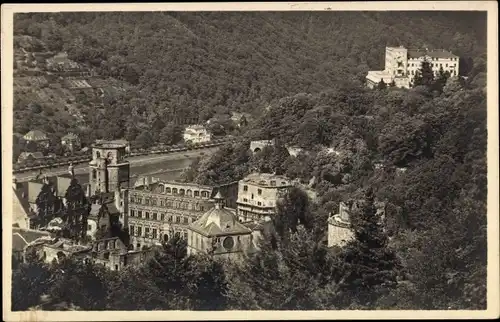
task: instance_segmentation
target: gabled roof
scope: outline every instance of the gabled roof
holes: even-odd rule
[[[94,218],[98,216],[99,212],[102,207],[106,207],[107,211],[110,215],[113,215],[120,214],[120,212],[113,201],[107,201],[102,204],[96,203],[98,204],[94,203],[91,204],[91,208],[89,216]]]
[[[19,159],[25,159],[31,156],[36,159],[40,159],[45,157],[44,156],[42,152],[23,152],[19,155]]]

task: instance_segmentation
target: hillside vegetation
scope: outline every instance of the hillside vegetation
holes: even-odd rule
[[[126,83],[129,89],[104,107],[103,116],[88,123],[98,134],[130,136],[138,130],[150,130],[153,141],[166,136],[161,126],[172,127],[173,116],[203,120],[235,110],[253,113],[256,121],[240,133],[241,143],[226,145],[208,158],[194,163],[184,179],[204,184],[220,184],[238,180],[253,171],[282,173],[314,189],[319,197],[312,201],[300,190],[293,190],[280,202],[274,224],[276,232],[267,236],[260,253],[224,268],[210,257],[186,256],[185,242],[172,239],[158,255],[144,267],[104,273],[93,267],[69,262],[49,267],[36,262],[21,265],[14,275],[15,299],[20,310],[25,296],[35,305],[40,294],[50,293],[56,300],[70,302],[84,309],[276,309],[486,309],[486,197],[487,193],[485,60],[485,15],[473,13],[320,13],[109,13],[52,15],[53,20],[28,15],[16,21],[16,31],[37,36],[47,45],[67,50],[75,60],[91,65],[96,72]],[[370,90],[362,84],[367,69],[382,68],[385,44],[447,48],[462,57],[461,74],[467,78],[427,79],[424,86],[407,89],[388,87]],[[364,202],[351,219],[356,237],[343,247],[328,249],[324,246],[328,216],[338,211],[339,203],[350,199]],[[253,155],[248,148],[250,140],[276,138],[276,144]],[[386,205],[385,217],[380,225],[374,204],[381,201]],[[287,145],[305,149],[296,158],[289,155]],[[57,275],[57,268],[74,268],[75,275]],[[48,280],[41,289],[31,270]],[[79,297],[62,292],[77,287],[83,289]],[[96,295],[87,279],[101,287]]]
[[[475,75],[484,71],[485,15],[478,13],[454,13],[296,12],[229,13],[209,12],[150,12],[128,13],[93,13],[17,14],[15,20],[15,46],[30,51],[67,51],[70,58],[92,70],[106,85],[98,85],[108,89],[119,88],[104,100],[97,100],[87,92],[72,95],[50,91],[41,85],[33,84],[28,89],[16,87],[14,130],[23,134],[35,126],[58,138],[70,131],[81,134],[84,142],[90,142],[96,138],[125,138],[144,146],[166,141],[172,134],[172,123],[186,123],[201,122],[215,116],[221,119],[231,111],[242,111],[258,115],[273,101],[297,93],[317,93],[345,83],[361,84],[368,70],[383,68],[385,45],[403,45],[410,47],[445,48],[461,56],[461,75]],[[41,114],[30,109],[30,103],[40,104],[45,109]],[[150,135],[137,136],[143,131],[149,131]]]

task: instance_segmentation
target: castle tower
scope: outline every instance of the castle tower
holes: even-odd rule
[[[351,211],[353,205],[352,202],[347,203],[341,202],[339,206],[339,213],[329,217],[328,220],[328,247],[339,246],[343,246],[350,240],[354,238],[354,234],[351,228],[350,220],[350,216],[349,212]]]
[[[128,188],[130,180],[130,163],[125,159],[126,151],[126,145],[112,142],[101,142],[92,145],[92,159],[89,164],[89,183],[91,196],[99,192],[111,192],[120,191],[120,188]]]
[[[407,76],[408,51],[405,47],[401,46],[399,47],[386,47],[385,70],[390,74],[392,78],[405,77]]]

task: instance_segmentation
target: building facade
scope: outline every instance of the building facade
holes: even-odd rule
[[[259,140],[255,141],[251,141],[250,145],[250,149],[252,152],[253,153],[257,153],[261,151],[267,146],[272,146],[275,144],[274,140]]]
[[[399,47],[386,47],[385,60],[385,69],[381,71],[369,71],[366,77],[367,86],[371,88],[376,87],[382,79],[387,85],[394,82],[397,87],[408,88],[412,86],[417,72],[421,67],[422,62],[426,60],[430,63],[435,76],[437,76],[441,68],[444,72],[448,72],[452,77],[459,75],[459,57],[443,49],[408,49],[401,46]]]
[[[129,154],[131,149],[130,142],[124,139],[106,140],[100,140],[100,139],[95,141],[96,144],[106,143],[110,143],[122,145],[125,145],[125,150],[126,154]]]
[[[339,213],[333,215],[328,218],[328,247],[338,246],[341,247],[343,246],[355,236],[351,228],[349,213],[350,209],[349,205],[343,202],[341,202],[339,206]]]
[[[212,197],[214,191],[213,187],[187,183],[160,181],[151,182],[149,178],[144,178],[146,179],[142,185],[138,184],[129,191],[128,211],[128,215],[126,219],[126,225],[129,229],[130,238],[134,249],[141,249],[142,246],[149,246],[162,243],[167,241],[175,235],[177,235],[183,238],[187,238],[187,227],[199,218],[206,211],[213,207],[213,203],[210,198]]]
[[[63,147],[72,152],[77,151],[81,148],[81,142],[79,138],[76,134],[72,133],[68,133],[68,134],[62,137],[61,139],[61,143]]]
[[[122,188],[128,188],[130,183],[130,163],[125,159],[126,153],[126,145],[112,142],[101,142],[93,145],[92,150],[92,159],[89,164],[89,178],[90,194],[94,195],[100,192],[108,192],[121,191]]]
[[[214,207],[206,212],[196,221],[190,224],[188,228],[187,245],[187,249],[188,255],[194,255],[200,253],[208,254],[217,258],[231,259],[233,260],[238,258],[243,254],[256,251],[253,238],[252,229],[240,223],[234,210],[226,209],[223,203],[223,198],[219,192],[214,198],[215,203]]]
[[[361,201],[355,201],[351,200],[347,202],[340,202],[338,214],[334,214],[328,218],[328,247],[340,247],[345,246],[348,242],[354,238],[354,232],[351,225],[351,213],[359,209]],[[385,215],[385,202],[375,202],[375,206],[377,210],[377,214],[381,216],[380,219],[383,223]]]
[[[237,213],[238,217],[241,222],[268,220],[275,215],[277,202],[283,193],[285,193],[292,187],[292,183],[286,177],[267,173],[253,173],[238,182]]]
[[[186,128],[183,135],[184,142],[189,143],[200,143],[209,142],[211,139],[211,135],[205,127],[201,125],[193,125],[186,127]]]
[[[98,239],[87,245],[80,245],[69,239],[57,238],[51,238],[48,236],[43,236],[24,247],[24,254],[30,246],[42,261],[47,263],[58,262],[66,258],[72,257],[85,262],[91,262],[102,265],[110,270],[119,271],[126,267],[131,265],[138,266],[147,262],[154,254],[154,249],[135,251],[128,250],[125,244],[117,237]]]

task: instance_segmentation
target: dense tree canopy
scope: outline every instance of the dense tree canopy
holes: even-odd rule
[[[56,133],[78,126],[87,138],[125,136],[141,147],[177,141],[182,120],[211,121],[213,131],[227,134],[229,111],[242,111],[252,113],[256,120],[240,133],[241,142],[224,146],[216,153],[193,164],[184,179],[214,185],[238,181],[253,171],[277,172],[314,189],[318,197],[313,201],[297,190],[282,199],[274,223],[275,233],[266,235],[260,251],[237,263],[220,264],[208,256],[187,256],[182,240],[172,240],[150,262],[105,278],[75,265],[73,277],[58,276],[52,289],[29,275],[30,266],[20,265],[13,276],[15,285],[39,283],[32,296],[50,291],[61,300],[72,296],[64,288],[82,288],[82,294],[70,300],[80,307],[129,310],[180,309],[347,309],[385,308],[396,309],[484,309],[486,304],[486,209],[487,171],[486,164],[485,21],[480,13],[385,13],[381,12],[295,13],[139,13],[23,14],[15,21],[15,34],[32,36],[31,48],[66,49],[70,57],[103,76],[118,89],[99,109],[82,99],[77,103],[85,121],[77,126],[64,110],[54,114],[66,122],[47,122],[47,132]],[[382,68],[384,45],[398,45],[403,38],[409,47],[445,47],[461,57],[461,79],[441,73],[431,80],[424,65],[413,89],[402,89],[385,85],[371,91],[362,84],[367,70]],[[327,216],[337,211],[340,202],[351,198],[361,202],[360,212],[352,216],[355,239],[335,251],[324,246]],[[17,94],[15,101],[16,132],[44,124],[48,103]],[[276,139],[275,144],[255,154],[249,150],[250,140]],[[379,223],[373,202],[382,200],[387,205],[383,223]],[[104,300],[86,287],[88,279],[109,296]],[[304,148],[296,157],[287,153],[290,146]],[[30,289],[20,287],[16,300]],[[373,194],[359,195],[365,188],[372,188]],[[37,203],[42,213],[46,206],[41,198]]]
[[[378,12],[270,12],[266,13],[236,12],[133,12],[91,12],[85,13],[41,13],[16,15],[14,23],[15,49],[23,48],[29,52],[66,51],[71,58],[100,77],[89,80],[96,90],[72,92],[56,79],[44,75],[48,83],[16,73],[14,109],[15,117],[14,130],[23,134],[38,126],[59,139],[70,131],[80,134],[85,145],[97,138],[121,138],[125,136],[134,142],[139,132],[149,132],[153,138],[141,136],[136,144],[145,147],[157,143],[177,142],[180,138],[176,135],[172,124],[203,122],[215,118],[209,127],[215,134],[227,134],[235,129],[228,118],[231,111],[247,112],[255,116],[261,114],[270,103],[297,93],[317,93],[336,87],[340,83],[363,84],[367,70],[383,68],[385,46],[400,46],[402,38],[406,47],[446,48],[460,56],[460,74],[474,76],[469,81],[484,85],[485,61],[482,49],[486,44],[484,14],[467,12],[427,13],[401,12],[397,14]],[[323,125],[311,118],[303,130],[328,136]]]

